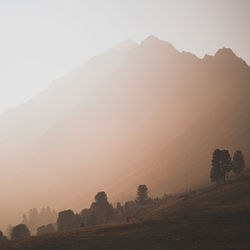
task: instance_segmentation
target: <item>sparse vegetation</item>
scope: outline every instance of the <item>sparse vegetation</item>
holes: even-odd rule
[[[172,195],[162,199],[158,198],[157,206],[153,203],[146,206],[151,209],[145,209],[143,215],[135,221],[104,225],[85,227],[58,233],[50,234],[2,243],[1,250],[12,250],[19,249],[40,250],[65,249],[69,250],[82,249],[171,249],[250,249],[249,237],[250,231],[249,225],[250,215],[250,196],[248,195],[250,191],[250,172],[246,171],[243,175],[234,178],[230,180],[224,185],[214,186],[214,185],[188,192],[190,193]],[[189,199],[184,199],[187,195]]]
[[[90,239],[94,238],[100,240],[97,236],[92,235],[103,231],[104,235],[109,236],[109,230],[114,233],[113,230],[125,230],[128,238],[130,238],[130,230],[136,229],[141,235],[144,231],[143,224],[147,226],[149,231],[154,227],[157,231],[162,226],[158,219],[162,218],[169,223],[169,218],[182,218],[184,221],[189,218],[194,219],[193,216],[199,216],[199,211],[206,216],[210,216],[211,212],[217,214],[217,209],[211,209],[210,205],[203,201],[206,196],[208,200],[213,201],[217,208],[219,206],[229,209],[229,214],[234,217],[234,207],[241,215],[240,205],[244,208],[245,204],[250,204],[250,200],[243,201],[241,198],[232,196],[236,202],[237,206],[232,207],[227,198],[223,193],[231,189],[232,194],[245,187],[250,190],[250,170],[240,177],[238,173],[242,172],[245,166],[244,157],[241,151],[235,151],[232,162],[228,150],[222,150],[216,149],[213,154],[211,174],[211,180],[218,184],[223,183],[225,184],[226,174],[232,170],[237,174],[234,178],[230,180],[227,186],[225,185],[219,187],[208,187],[174,195],[165,195],[161,198],[157,198],[151,199],[148,194],[149,192],[148,187],[144,184],[138,186],[136,200],[126,201],[123,207],[119,201],[115,209],[108,201],[107,194],[103,191],[96,193],[95,200],[90,207],[83,209],[80,214],[75,213],[71,210],[66,210],[59,212],[55,227],[53,224],[44,225],[37,227],[37,236],[49,235],[53,239],[61,236],[55,232],[65,232],[71,230],[80,230],[81,227],[87,227],[88,229],[81,231],[74,231],[65,234],[68,235],[80,234],[85,232],[90,238],[86,238],[86,241],[91,247],[96,245]],[[19,224],[11,229],[11,240],[26,238],[30,236],[29,228],[24,224]],[[29,221],[24,214],[23,219],[24,222],[34,221],[39,217],[36,208],[29,211]],[[0,242],[8,240],[0,231]],[[75,249],[74,244],[65,249]],[[111,225],[105,227],[99,225],[108,223]],[[250,216],[250,210],[246,209],[247,216]],[[195,202],[201,202],[202,207]],[[241,195],[245,196],[246,190]],[[159,225],[154,224],[157,220]],[[240,183],[244,183],[242,188]],[[195,210],[198,214],[193,214]],[[227,214],[222,215],[226,218]],[[228,216],[227,220],[232,219]],[[201,221],[205,219],[200,217]],[[127,223],[128,227],[123,223]],[[178,230],[182,230],[181,226]],[[118,236],[122,239],[118,232]]]

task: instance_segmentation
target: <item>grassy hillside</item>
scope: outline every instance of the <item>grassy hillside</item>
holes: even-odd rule
[[[64,232],[41,236],[37,236],[21,240],[10,241],[0,245],[0,249],[23,249],[27,250],[32,249],[95,249],[250,249],[250,171],[248,171],[239,178],[230,180],[227,184],[218,186],[212,186],[186,193],[176,195],[168,200],[158,207],[151,210],[140,219],[129,223],[102,225]]]

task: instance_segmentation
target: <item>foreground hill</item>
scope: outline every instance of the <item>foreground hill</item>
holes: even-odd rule
[[[63,249],[67,250],[84,249],[210,249],[250,249],[250,243],[249,237],[250,231],[249,225],[250,215],[250,170],[238,179],[231,180],[227,184],[219,186],[212,186],[198,190],[183,194],[177,195],[159,207],[152,209],[139,220],[129,223],[97,226],[37,237],[33,237],[17,241],[11,241],[1,245],[1,249],[5,250],[26,249],[24,250],[57,249]]]

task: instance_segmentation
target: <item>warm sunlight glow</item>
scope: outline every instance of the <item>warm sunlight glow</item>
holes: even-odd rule
[[[250,52],[248,46],[250,39],[248,25],[250,21],[249,11],[250,5],[248,1],[237,1],[229,0],[203,2],[194,0],[190,1],[152,0],[143,1],[137,0],[130,0],[126,1],[120,0],[54,0],[50,1],[37,0],[33,1],[29,0],[16,1],[12,0],[3,0],[0,4],[0,28],[1,32],[0,47],[0,112],[27,100],[41,91],[47,89],[51,82],[86,62],[90,57],[102,53],[111,47],[125,40],[132,40],[139,42],[149,35],[155,35],[174,44],[178,49],[190,51],[200,56],[209,53],[213,54],[217,49],[224,46],[230,47],[250,63]]]
[[[0,250],[41,249],[104,249],[250,249],[249,237],[250,233],[250,72],[250,1],[244,0],[29,0],[0,0],[0,246]]]

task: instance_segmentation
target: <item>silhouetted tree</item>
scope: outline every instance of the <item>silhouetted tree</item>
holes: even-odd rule
[[[47,224],[49,225],[44,226],[46,225],[43,225],[37,228],[37,235],[41,235],[51,233],[55,233],[56,231],[54,226],[52,225],[54,224]]]
[[[245,166],[244,156],[243,155],[241,151],[239,150],[238,150],[234,153],[232,167],[234,173],[238,174],[242,172],[244,170]]]
[[[103,192],[98,192],[95,197],[96,205],[96,207],[103,208],[105,208],[108,204],[107,196],[105,192],[101,191]]]
[[[75,228],[79,228],[81,225],[81,217],[77,214],[73,214],[75,213],[71,210],[66,210],[59,212],[58,219],[57,218],[57,223],[58,231],[62,231],[71,229]]]
[[[121,203],[119,202],[117,202],[116,209],[118,209],[118,210],[122,208]]]
[[[117,212],[122,212],[123,210],[123,209],[120,202],[117,202],[117,204],[116,208]]]
[[[38,208],[32,208],[34,209],[30,209],[30,210],[28,214],[29,214],[29,219],[31,222],[35,222],[39,220],[39,213],[37,209]]]
[[[228,150],[222,150],[222,158],[223,174],[223,179],[225,184],[226,178],[226,174],[232,170],[232,162],[230,154]]]
[[[46,228],[47,227],[43,225],[37,228],[37,235],[42,235],[47,233]]]
[[[90,210],[90,212],[89,216],[88,216],[86,221],[86,225],[97,225],[98,224],[97,219],[96,211],[94,211]]]
[[[11,234],[13,227],[11,225],[8,225],[7,229],[6,227],[6,235],[8,239],[11,239]]]
[[[30,236],[30,232],[27,226],[23,224],[20,224],[12,228],[11,237],[12,241],[14,239],[18,239],[28,237]]]
[[[95,202],[92,202],[90,208],[88,209],[86,208],[81,211],[80,215],[81,221],[82,219],[81,225],[87,226],[100,224],[109,222],[110,221],[114,219],[114,210],[112,204],[109,203],[108,200],[106,193],[102,191],[103,192],[98,192],[95,196]]]
[[[232,163],[230,155],[228,150],[222,150],[216,149],[213,153],[212,166],[210,174],[210,178],[212,182],[216,182],[218,185],[222,180],[225,184],[226,174],[226,173],[230,171],[232,168]]]
[[[220,161],[221,155],[221,151],[218,149],[217,149],[213,152],[212,165],[212,166],[210,174],[210,178],[212,182],[217,182],[215,183],[219,184],[222,178],[223,173],[222,175],[221,159]]]
[[[3,234],[0,230],[0,242],[3,241],[7,241],[7,237],[3,235]]]
[[[125,212],[124,210],[126,216],[135,216],[136,214],[136,203],[133,201],[127,201],[126,203],[125,201],[124,208]]]
[[[99,224],[97,223],[96,208],[95,203],[92,203],[90,208],[88,209],[86,208],[81,211],[80,215],[82,220],[82,224],[86,225],[87,226]]]
[[[98,192],[95,197],[95,203],[92,203],[92,207],[91,209],[96,212],[96,220],[98,224],[105,223],[113,218],[113,214],[114,214],[113,210],[113,206],[108,201],[106,193],[102,191],[103,192]]]
[[[75,215],[74,222],[75,228],[83,227],[81,226],[84,224],[81,217],[77,212]]]
[[[144,205],[148,203],[150,200],[149,196],[148,195],[148,189],[146,185],[139,185],[137,189],[137,195],[136,202],[140,204],[140,205]]]
[[[103,192],[98,192],[95,197],[95,202],[92,203],[89,210],[86,210],[86,209],[81,212],[81,216],[84,220],[86,225],[92,225],[105,223],[112,220],[114,216],[114,210],[112,204],[109,203],[107,197],[106,193],[102,191]]]
[[[47,231],[50,233],[52,233],[56,232],[56,230],[53,224],[49,224],[45,227],[47,227]]]
[[[23,216],[22,222],[20,223],[27,225],[31,232],[31,234],[35,234],[39,226],[55,223],[57,219],[58,215],[54,210],[52,210],[48,207],[40,209],[40,212],[35,208],[29,210],[28,215],[28,217],[25,213]]]
[[[83,223],[87,226],[94,225],[94,222],[92,225],[92,221],[90,219],[91,214],[91,210],[86,208],[84,209],[80,212],[80,215],[82,219],[82,223]]]

